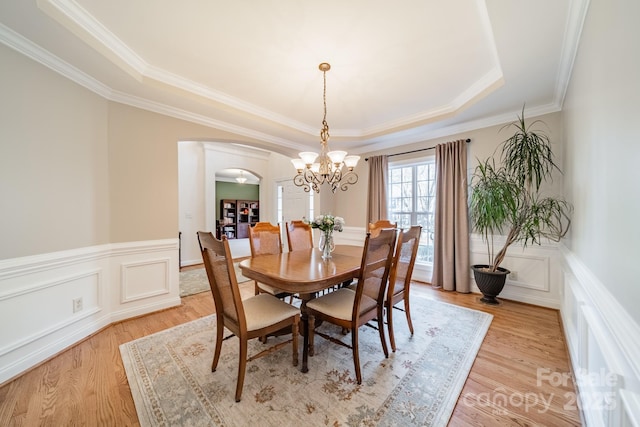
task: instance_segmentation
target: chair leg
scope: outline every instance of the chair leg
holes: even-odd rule
[[[354,363],[356,375],[357,384],[362,384],[362,378],[360,366],[358,346],[358,327],[356,326],[351,328],[352,338],[352,347]]]
[[[246,339],[239,337],[239,354],[239,360],[238,375],[235,399],[238,403],[241,399],[246,368],[247,360],[248,343]]]
[[[223,340],[224,326],[222,316],[218,316],[216,320],[217,320],[216,335],[216,341],[215,345],[214,356],[212,364],[212,369],[211,367],[212,372],[215,372],[220,357],[222,344]]]
[[[412,323],[410,312],[409,294],[407,292],[404,297],[404,305],[407,321],[411,335],[415,334],[414,333],[414,329]]]
[[[387,323],[389,334],[389,339],[392,351],[396,353],[396,348],[394,332],[393,323],[393,308],[392,301],[387,301],[385,305],[387,313]]]
[[[298,347],[299,327],[299,323],[297,320],[292,326],[292,347],[293,356],[292,354],[293,359],[292,362],[293,362],[293,366],[298,366]]]
[[[315,319],[313,315],[309,314],[307,318],[308,324],[308,354],[310,357],[314,356],[314,335],[315,323]]]
[[[384,331],[384,319],[383,306],[378,306],[377,321],[379,333],[384,354],[385,354],[385,358],[389,358],[389,354]]]

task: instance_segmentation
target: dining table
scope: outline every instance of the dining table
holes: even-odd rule
[[[322,251],[316,248],[256,256],[241,261],[239,265],[243,276],[274,287],[286,292],[299,295],[301,302],[301,318],[303,325],[301,332],[303,336],[303,358],[301,372],[308,372],[308,360],[309,354],[313,355],[313,349],[308,346],[309,326],[306,303],[314,297],[319,292],[335,286],[350,282],[359,275],[363,250],[363,246],[345,245],[336,245],[331,257],[327,259],[322,259]]]

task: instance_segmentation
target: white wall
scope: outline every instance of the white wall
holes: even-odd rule
[[[203,262],[200,253],[196,236],[197,231],[209,231],[205,216],[205,199],[204,156],[201,142],[187,141],[182,141],[178,143],[179,210],[179,229],[181,233],[181,266],[196,264]],[[215,227],[209,230],[215,233]]]
[[[638,43],[640,32],[637,22],[640,12],[640,2],[620,0],[591,0],[563,109],[565,136],[565,194],[575,207],[571,236],[565,247],[565,282],[561,312],[573,365],[580,378],[596,378],[593,382],[584,381],[581,388],[585,416],[589,425],[640,425],[640,252],[637,245],[640,240],[640,200],[638,186],[640,179],[640,150],[636,121],[640,113],[640,51]],[[603,384],[602,373],[614,375],[613,384]],[[597,398],[608,397],[612,405],[599,405]]]
[[[178,145],[179,175],[179,226],[182,233],[181,262],[183,266],[202,262],[196,235],[197,231],[215,231],[215,221],[219,214],[216,204],[215,184],[217,171],[230,168],[246,169],[260,178],[260,220],[275,223],[277,218],[276,193],[276,180],[285,177],[292,177],[295,171],[288,158],[277,153],[253,149],[222,142],[182,142]],[[237,246],[232,241],[232,251],[239,256],[246,256],[246,248]],[[291,172],[290,176],[285,173]]]
[[[0,325],[0,384],[41,362],[51,357],[89,335],[114,322],[180,304],[178,278],[177,239],[100,245],[0,261]],[[74,310],[73,299],[81,299],[82,308]]]

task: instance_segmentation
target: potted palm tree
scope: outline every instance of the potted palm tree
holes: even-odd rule
[[[495,155],[477,164],[471,180],[470,217],[474,230],[481,235],[487,246],[488,264],[473,265],[472,268],[477,286],[483,294],[481,301],[490,304],[497,304],[496,296],[502,291],[509,271],[500,266],[510,245],[518,242],[525,246],[535,243],[540,244],[543,238],[558,241],[565,236],[569,228],[572,206],[562,198],[543,196],[540,190],[543,183],[549,181],[554,170],[560,170],[554,161],[550,141],[546,133],[532,128],[544,122],[538,120],[526,125],[523,106],[522,114],[516,121],[504,126],[500,131],[506,128],[515,128],[514,134],[500,144],[496,152],[500,149],[500,164],[496,164]],[[502,247],[496,251],[494,247],[494,239],[496,235],[506,236]]]

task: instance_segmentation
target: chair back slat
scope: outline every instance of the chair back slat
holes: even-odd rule
[[[213,294],[216,307],[216,311],[223,313],[225,317],[246,331],[246,322],[239,289],[228,241],[226,236],[222,236],[222,240],[218,240],[209,232],[198,232],[198,238],[208,279]]]
[[[368,228],[368,230],[372,237],[376,237],[380,232],[383,229],[393,228],[397,228],[397,223],[392,223],[388,220],[380,220],[373,223],[369,223]]]
[[[282,242],[279,225],[273,225],[267,222],[258,222],[255,226],[249,228],[249,233],[250,247],[252,256],[282,253]]]
[[[286,224],[287,241],[288,243],[289,251],[293,251],[313,248],[313,235],[311,226],[303,221],[296,220]]]
[[[397,229],[388,228],[381,231],[375,238],[368,234],[366,239],[358,284],[356,288],[356,302],[354,305],[354,313],[358,313],[360,299],[363,294],[378,301],[379,304],[383,304],[388,276],[392,262],[397,238]]]
[[[410,282],[417,255],[422,226],[412,226],[406,231],[402,231],[398,237],[398,245],[389,278],[389,294],[393,295],[399,292],[409,289]]]

